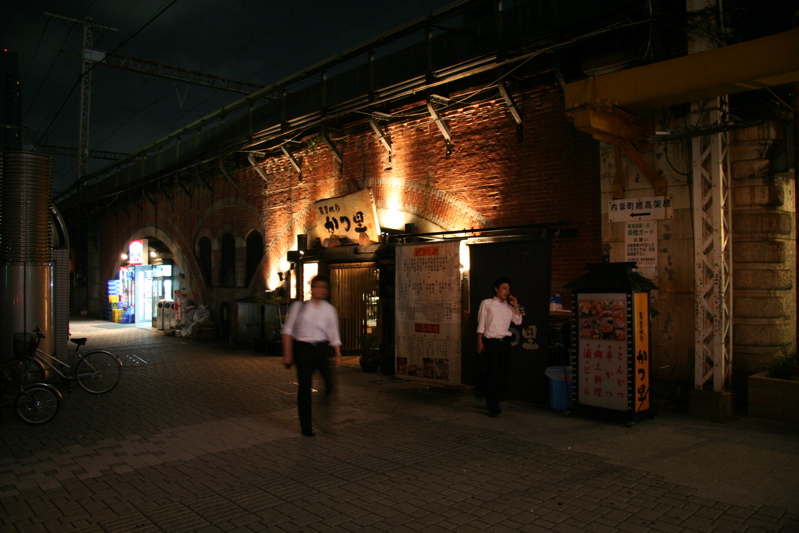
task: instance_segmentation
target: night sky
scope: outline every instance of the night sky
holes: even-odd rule
[[[76,20],[92,17],[95,26],[94,49],[263,85],[273,83],[349,48],[454,2],[451,0],[97,0],[9,0],[0,7],[0,38],[2,47],[17,53],[22,87],[23,126],[27,128],[24,149],[47,145],[76,148],[79,133],[80,53],[83,37],[82,24],[44,15],[49,13]],[[131,153],[243,96],[239,94],[100,65],[92,70],[91,116],[89,142],[90,150]],[[76,177],[75,157],[53,156],[53,190],[64,190]],[[89,172],[104,166],[108,162],[91,159]]]

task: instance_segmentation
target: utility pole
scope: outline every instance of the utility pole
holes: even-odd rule
[[[264,88],[262,86],[246,82],[141,59],[94,50],[94,28],[100,28],[104,30],[119,31],[118,29],[94,24],[93,19],[88,17],[80,20],[45,12],[45,15],[72,23],[83,23],[83,37],[81,55],[81,85],[78,146],[77,151],[77,173],[78,183],[88,172],[88,161],[92,153],[89,148],[90,114],[92,71],[95,65],[101,64],[117,68],[233,92],[249,94]]]
[[[93,19],[86,17],[83,22],[83,37],[81,71],[81,89],[79,123],[79,138],[77,154],[77,179],[80,180],[83,176],[87,174],[88,167],[89,145],[90,106],[91,94],[91,74],[92,64],[87,60],[86,55],[87,50],[93,49]]]
[[[50,13],[45,13],[45,15],[72,23],[82,23],[83,29],[81,75],[81,85],[79,119],[79,129],[77,153],[77,178],[79,182],[87,174],[89,154],[90,110],[91,92],[91,73],[93,66],[93,62],[90,57],[93,52],[94,34],[95,27],[113,31],[119,31],[118,29],[94,24],[93,19],[88,17],[79,20]]]

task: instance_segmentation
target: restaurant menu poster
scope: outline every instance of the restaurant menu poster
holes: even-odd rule
[[[399,245],[396,250],[396,375],[407,379],[451,385],[461,385],[461,303],[459,241]]]
[[[624,293],[584,293],[578,295],[578,327],[577,381],[578,400],[579,404],[621,411],[627,411],[629,407],[630,373],[629,375],[628,352],[629,321],[628,316],[628,295]]]

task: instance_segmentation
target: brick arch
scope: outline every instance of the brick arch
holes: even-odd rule
[[[448,231],[483,228],[494,226],[491,221],[467,204],[453,195],[429,185],[413,181],[395,178],[368,178],[361,181],[363,188],[371,188],[377,207],[388,208],[389,198],[395,194],[401,198],[402,211],[427,220]]]
[[[217,215],[219,211],[225,208],[233,208],[243,211],[255,220],[260,220],[263,225],[263,218],[261,212],[254,206],[250,203],[240,198],[226,197],[221,199],[214,201],[209,208],[205,210],[198,220],[196,226],[198,229],[198,234],[205,228],[209,219]],[[218,237],[228,228],[235,238],[239,238],[238,232],[236,228],[229,224],[224,224]],[[205,235],[214,240],[210,233]]]
[[[198,251],[197,246],[199,242],[203,237],[208,238],[210,242],[214,245],[215,242],[218,247],[218,241],[207,228],[199,228],[201,229],[195,233],[192,244],[196,254]]]
[[[203,280],[194,254],[185,254],[182,246],[178,243],[178,239],[174,238],[171,231],[165,230],[160,223],[159,226],[149,225],[143,226],[136,230],[127,238],[125,242],[150,236],[155,237],[167,246],[172,253],[176,264],[180,265],[183,271],[186,275],[186,286],[181,289],[190,288],[193,292],[193,298],[197,303],[204,302],[206,298],[204,283],[198,283],[194,280]],[[118,258],[115,271],[118,271],[121,263]]]

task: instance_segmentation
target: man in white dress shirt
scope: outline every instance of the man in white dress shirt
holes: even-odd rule
[[[324,379],[327,397],[331,394],[335,387],[329,363],[331,348],[335,355],[335,368],[340,367],[341,361],[339,323],[337,312],[334,306],[327,301],[329,290],[329,279],[318,274],[311,281],[311,300],[294,302],[290,307],[282,332],[283,362],[288,369],[293,363],[296,367],[298,383],[298,410],[302,435],[310,437],[315,436],[312,423],[312,389],[313,371],[318,370]]]
[[[496,417],[501,412],[500,403],[504,398],[510,366],[511,340],[510,324],[521,325],[522,317],[518,301],[510,293],[512,284],[508,278],[499,278],[494,283],[495,297],[482,301],[478,310],[477,343],[477,350],[483,372],[483,388],[489,416]]]

